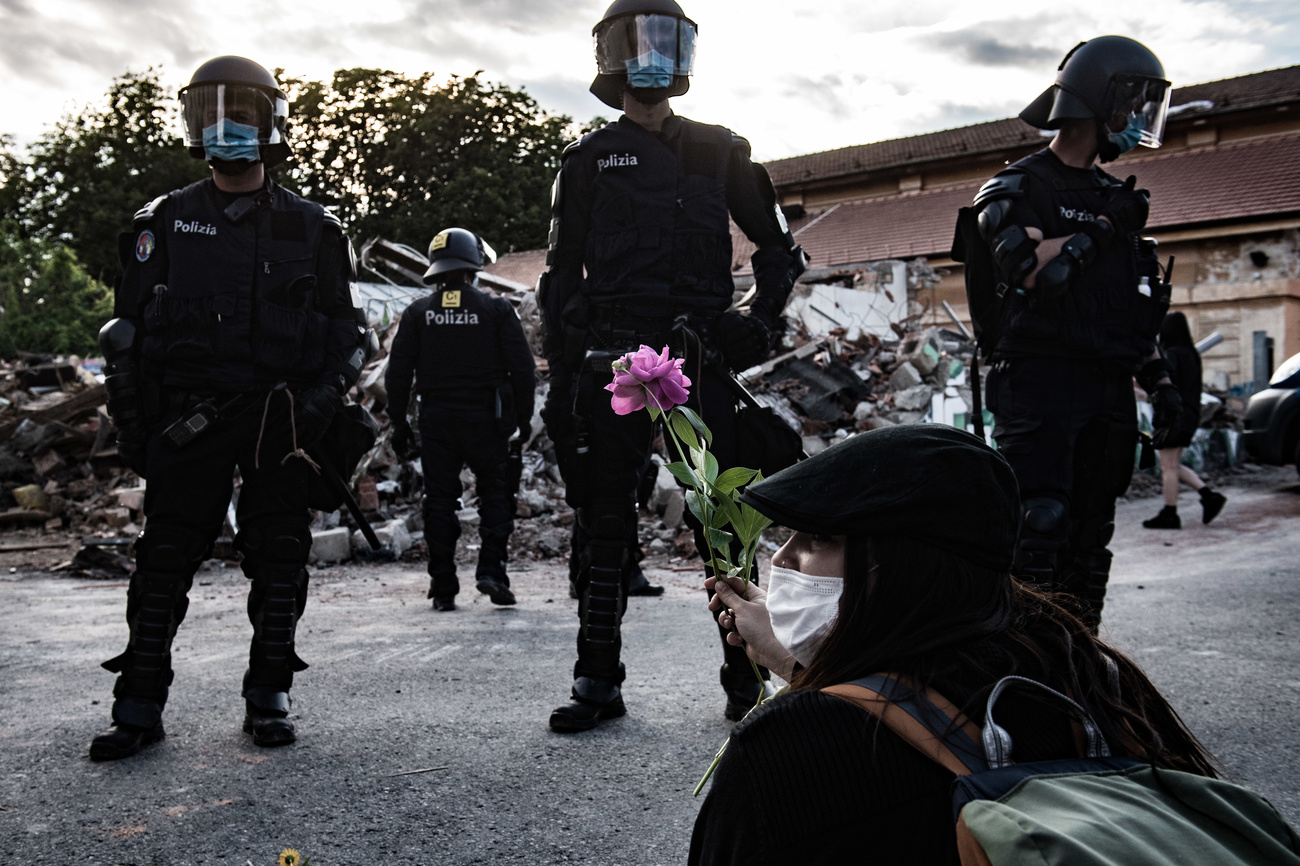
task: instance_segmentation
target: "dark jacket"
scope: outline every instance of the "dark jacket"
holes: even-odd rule
[[[1194,347],[1175,346],[1162,349],[1169,368],[1170,379],[1177,389],[1182,400],[1182,409],[1176,429],[1181,433],[1193,433],[1200,425],[1202,382],[1202,366],[1200,357]]]
[[[793,241],[776,205],[775,192],[765,170],[751,162],[748,142],[726,129],[671,115],[657,134],[624,117],[587,135],[567,149],[556,185],[548,265],[540,302],[547,335],[546,355],[555,365],[566,329],[580,341],[591,322],[602,317],[637,326],[655,319],[661,324],[682,312],[717,314],[729,308],[734,294],[730,216],[757,248],[752,258],[758,293],[752,311],[773,323],[788,298],[797,272]]]
[[[1156,277],[1155,259],[1138,255],[1138,234],[1115,237],[1059,300],[1031,307],[1027,297],[1010,291],[1004,314],[1005,327],[994,357],[1000,358],[1029,357],[1055,357],[1117,361],[1135,370],[1154,350],[1156,337],[1167,306],[1139,291],[1140,277],[1145,274],[1153,285]],[[1011,219],[1016,225],[1041,229],[1044,238],[1067,237],[1075,234],[1107,210],[1110,192],[1122,183],[1097,167],[1081,169],[1065,165],[1048,147],[1022,159],[1000,174],[1015,173],[1026,176],[1027,195],[1016,202]]]
[[[444,285],[409,305],[402,315],[390,353],[385,382],[389,400],[387,412],[391,418],[406,417],[413,379],[422,399],[495,409],[499,398],[503,417],[526,432],[534,411],[535,362],[520,321],[510,302],[461,282]]]
[[[818,692],[799,691],[778,697],[737,724],[695,823],[688,862],[692,866],[783,866],[787,864],[917,864],[953,866],[958,863],[955,829],[949,790],[954,774],[929,759],[867,713],[844,700]],[[1013,736],[1018,761],[1077,756],[1068,719],[1053,707],[1044,707],[1013,691],[998,701],[998,720]],[[960,704],[966,696],[953,693],[944,695]]]
[[[179,388],[233,392],[268,388],[282,381],[299,388],[338,380],[350,386],[360,371],[357,354],[363,346],[365,318],[355,302],[351,251],[337,219],[323,209],[268,180],[262,190],[245,196],[220,192],[210,178],[171,192],[137,213],[131,234],[122,236],[120,255],[124,267],[115,298],[115,315],[136,322],[144,334],[139,349],[145,377]]]

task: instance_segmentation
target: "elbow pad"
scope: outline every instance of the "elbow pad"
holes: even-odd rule
[[[975,198],[974,205],[978,210],[977,223],[980,234],[991,248],[995,265],[1005,284],[1018,288],[1038,264],[1036,252],[1037,242],[1030,238],[1023,227],[1010,221],[1015,200],[1024,197],[1023,176],[1016,174],[998,175],[984,185]]]

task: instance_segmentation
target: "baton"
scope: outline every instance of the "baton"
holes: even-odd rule
[[[330,463],[322,459],[318,452],[313,454],[314,449],[306,452],[319,467],[321,475],[337,497],[341,498],[347,509],[357,523],[359,528],[372,550],[379,550],[382,546],[375,532],[364,516],[359,504],[353,496],[350,490]]]

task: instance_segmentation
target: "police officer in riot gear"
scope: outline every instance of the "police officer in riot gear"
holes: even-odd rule
[[[275,184],[265,169],[290,155],[284,132],[288,102],[272,76],[253,61],[227,55],[203,63],[180,95],[190,153],[211,163],[212,177],[160,197],[139,211],[120,244],[122,270],[115,294],[115,317],[99,335],[108,364],[108,397],[123,462],[148,479],[144,508],[146,525],[135,545],[137,568],[128,589],[127,614],[130,635],[126,651],[103,665],[117,674],[111,727],[92,740],[92,760],[122,759],[164,736],[161,716],[172,678],[171,641],[186,612],[191,581],[224,523],[236,467],[242,479],[237,513],[242,569],[251,582],[247,607],[254,633],[243,684],[246,712],[244,728],[260,746],[280,746],[296,739],[288,695],[295,673],[307,667],[295,652],[295,630],[306,601],[310,513],[317,477],[306,453],[330,425],[364,364],[369,336],[354,288],[352,250],[336,216]]]
[[[749,143],[725,128],[702,124],[674,115],[667,100],[688,90],[697,27],[673,0],[616,0],[593,30],[599,71],[590,90],[624,116],[567,147],[555,188],[547,273],[541,278],[540,297],[551,383],[544,415],[580,526],[578,657],[570,702],[554,710],[549,723],[556,732],[580,731],[623,713],[620,626],[628,593],[637,515],[636,492],[653,435],[648,414],[614,415],[603,387],[611,381],[611,360],[642,345],[671,346],[694,380],[691,402],[713,432],[712,450],[723,468],[734,464],[737,438],[735,400],[725,383],[719,353],[732,370],[744,369],[766,358],[783,307],[805,260],[784,223],[767,171],[750,161]],[[758,248],[752,258],[758,293],[747,315],[729,311],[734,293],[728,213]],[[738,720],[762,691],[742,651],[725,643],[722,683],[727,694],[726,717]]]
[[[423,510],[431,583],[428,594],[436,611],[451,611],[459,588],[454,555],[461,528],[456,514],[462,489],[460,472],[467,463],[474,474],[479,501],[481,544],[476,572],[476,588],[498,606],[515,604],[506,569],[508,540],[513,530],[514,494],[507,481],[508,441],[517,430],[522,440],[529,436],[534,407],[535,363],[517,313],[507,300],[477,289],[477,273],[496,256],[476,234],[461,228],[449,228],[436,235],[430,244],[425,282],[435,287],[431,294],[414,302],[403,312],[389,358],[386,380],[394,448],[400,453],[412,452],[414,435],[407,416],[413,376],[420,396],[419,441],[425,488]]]
[[[997,421],[992,435],[1017,474],[1024,503],[1024,520],[1013,570],[1018,577],[1074,594],[1094,631],[1099,623],[1110,569],[1115,500],[1129,486],[1138,434],[1132,383],[1133,374],[1152,399],[1158,438],[1178,417],[1179,399],[1154,342],[1169,302],[1169,285],[1161,276],[1152,241],[1141,239],[1150,201],[1131,176],[1123,182],[1096,167],[1139,145],[1160,146],[1170,85],[1156,56],[1138,41],[1110,35],[1079,44],[1062,62],[1055,83],[1019,115],[1038,128],[1058,131],[1050,146],[1015,163],[984,185],[975,199],[980,234],[991,249],[1003,299],[1001,331],[986,384],[988,404]]]

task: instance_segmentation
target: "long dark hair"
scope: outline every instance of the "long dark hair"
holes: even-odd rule
[[[1159,343],[1164,348],[1178,347],[1189,348],[1194,348],[1194,344],[1186,316],[1181,312],[1175,311],[1167,314],[1162,324],[1159,335]]]
[[[976,718],[994,683],[1003,676],[1018,675],[1042,682],[1075,698],[1121,737],[1134,755],[1172,768],[1215,777],[1212,759],[1137,664],[1093,636],[1085,624],[1053,597],[1012,578],[1009,573],[977,565],[967,559],[908,538],[849,536],[846,553],[846,578],[837,621],[811,665],[793,678],[794,689],[818,689],[877,673],[902,673],[922,688],[945,682],[964,682],[975,691],[965,704],[955,695],[948,695],[967,715]]]

